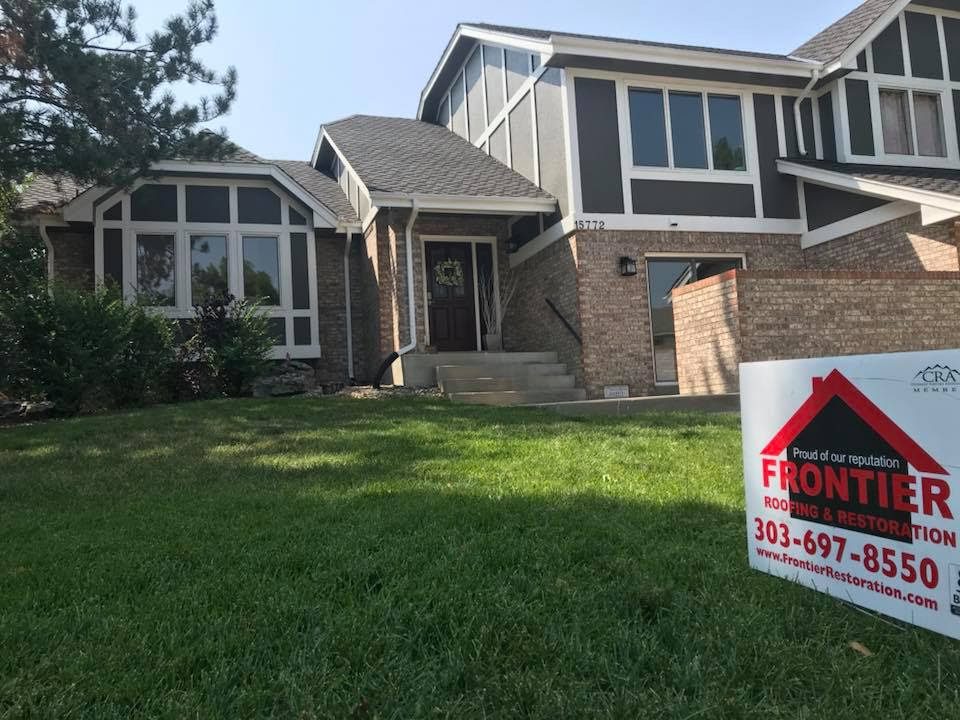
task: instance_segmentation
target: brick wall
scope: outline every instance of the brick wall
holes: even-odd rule
[[[666,391],[655,384],[645,259],[652,254],[667,253],[680,256],[707,253],[743,253],[748,267],[768,269],[802,269],[804,261],[797,236],[787,235],[637,231],[579,231],[575,237],[579,275],[578,295],[583,338],[583,370],[588,397],[602,397],[605,385],[629,385],[631,396],[644,396]],[[622,277],[619,272],[619,259],[622,255],[638,259],[638,275],[633,277]],[[526,262],[540,263],[541,253]]]
[[[345,280],[343,266],[343,257],[345,236],[316,238],[316,260],[317,264],[319,335],[322,356],[316,363],[318,379],[322,382],[346,382],[348,377],[346,343]]]
[[[715,319],[728,313],[729,293],[718,288],[732,285],[736,296],[737,322],[731,322],[729,342],[738,346],[742,362],[889,352],[929,350],[960,347],[960,315],[951,309],[960,306],[960,272],[841,272],[813,271],[782,273],[747,270],[723,275],[674,291],[675,312],[682,335],[677,344],[687,352],[698,342],[697,320]],[[722,362],[719,367],[703,366],[700,374],[690,368],[681,377],[682,394],[701,392],[708,386],[714,392],[736,392],[738,378]],[[696,350],[680,364],[692,367],[697,361]]]
[[[674,294],[673,305],[675,317],[676,349],[679,386],[684,394],[721,394],[736,386],[741,353],[737,283],[734,273],[726,273],[699,283],[700,289],[694,292],[679,292]]]
[[[94,243],[92,226],[73,226],[71,227],[48,227],[47,233],[54,250],[54,280],[72,288],[93,290],[94,286]]]
[[[554,243],[530,260],[510,271],[517,276],[517,290],[506,313],[504,323],[504,348],[511,351],[556,351],[560,360],[576,378],[577,386],[582,388],[584,379],[580,344],[546,303],[549,298],[568,322],[582,335],[579,301],[577,289],[577,243],[574,235]]]
[[[955,223],[951,220],[923,227],[920,214],[917,213],[885,223],[803,250],[809,269],[834,270],[838,269],[916,271],[960,271],[960,255],[954,227]]]

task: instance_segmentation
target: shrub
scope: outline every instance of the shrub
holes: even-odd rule
[[[55,403],[57,412],[74,414],[145,404],[162,399],[170,365],[174,359],[172,330],[167,319],[149,313],[139,306],[126,304],[115,289],[85,292],[58,287],[51,294],[42,289],[16,299],[6,295],[0,297],[0,321],[9,343],[0,384],[8,394],[24,397],[43,397]]]
[[[257,303],[235,298],[227,293],[209,298],[202,304],[195,306],[195,315],[188,326],[188,338],[180,349],[180,361],[179,394],[186,394],[193,397],[238,396],[248,392],[254,380],[264,372],[269,364],[268,355],[273,345],[268,329],[268,319]]]

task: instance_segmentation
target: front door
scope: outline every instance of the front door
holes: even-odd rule
[[[477,350],[477,337],[475,295],[471,244],[467,243],[429,242],[425,244],[428,310],[431,343],[439,351],[464,351]]]

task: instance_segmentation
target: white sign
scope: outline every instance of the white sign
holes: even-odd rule
[[[630,397],[629,386],[623,385],[619,386],[604,386],[604,399],[624,399]]]
[[[952,350],[742,364],[740,374],[749,560],[752,567],[901,620],[960,639],[960,350]]]

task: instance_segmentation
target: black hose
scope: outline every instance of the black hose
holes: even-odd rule
[[[384,375],[396,359],[400,357],[398,352],[394,351],[382,363],[377,373],[376,378],[373,384],[374,389],[381,389],[381,382]]]

